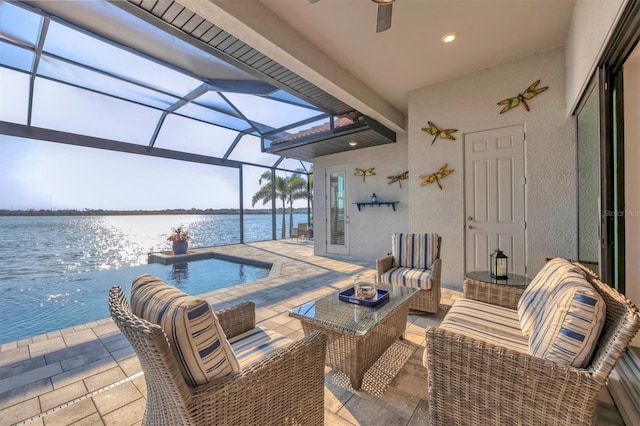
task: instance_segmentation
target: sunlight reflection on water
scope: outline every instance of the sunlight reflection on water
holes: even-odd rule
[[[102,216],[0,217],[0,234],[3,240],[0,251],[0,343],[7,342],[103,318],[108,317],[107,299],[109,287],[120,284],[128,293],[131,280],[144,273],[152,273],[193,294],[197,294],[217,288],[219,283],[233,285],[266,276],[264,270],[246,265],[230,264],[235,268],[227,268],[217,264],[212,269],[201,262],[192,262],[184,269],[161,265],[146,265],[148,252],[170,250],[172,245],[166,239],[172,227],[185,226],[192,236],[190,247],[203,247],[239,243],[239,215],[143,215],[137,216]],[[271,215],[245,215],[245,238],[246,242],[271,239]],[[306,215],[294,215],[294,223],[306,222]],[[191,281],[205,285],[189,290]]]

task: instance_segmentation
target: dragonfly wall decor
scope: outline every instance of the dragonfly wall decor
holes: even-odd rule
[[[403,172],[403,173],[387,177],[390,181],[389,180],[388,184],[392,184],[396,182],[398,182],[401,189],[401,181],[404,180],[408,179],[409,171],[408,171]]]
[[[422,187],[431,183],[436,182],[441,190],[443,189],[440,183],[440,179],[442,179],[450,174],[454,172],[454,169],[447,169],[448,163],[443,164],[437,171],[431,174],[427,175],[422,175],[418,177],[423,180],[420,184]]]
[[[497,103],[499,105],[506,105],[500,112],[500,114],[518,106],[521,102],[526,111],[531,111],[526,101],[527,100],[532,98],[538,94],[548,89],[548,87],[544,87],[538,88],[537,87],[541,80],[537,80],[532,84],[521,94],[519,94],[515,97],[505,99]]]
[[[439,136],[441,139],[456,140],[456,138],[450,134],[457,131],[457,129],[440,129],[432,122],[428,121],[429,127],[425,127],[421,129],[421,130],[434,136],[433,140],[432,140],[431,144],[432,146]]]
[[[367,176],[371,176],[376,175],[374,166],[373,168],[363,169],[356,168],[355,171],[354,176],[360,176],[363,178],[363,182],[364,182]]]

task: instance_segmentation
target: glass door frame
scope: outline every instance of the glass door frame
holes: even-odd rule
[[[600,278],[622,293],[625,292],[625,213],[624,191],[625,187],[624,176],[624,107],[623,66],[633,49],[640,40],[640,1],[630,0],[624,10],[614,32],[606,46],[596,74],[599,82],[600,100],[601,190],[602,221]]]

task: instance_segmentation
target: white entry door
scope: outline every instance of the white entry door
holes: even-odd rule
[[[465,134],[464,138],[465,160],[465,263],[466,271],[489,270],[489,256],[496,249],[500,249],[509,257],[509,272],[526,276],[525,235],[526,231],[525,212],[524,129],[523,124],[509,127]]]
[[[327,168],[326,182],[327,200],[326,199],[327,237],[327,253],[349,255],[349,216],[347,200],[346,167]]]

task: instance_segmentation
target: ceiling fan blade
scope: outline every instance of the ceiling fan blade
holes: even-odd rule
[[[392,13],[392,9],[393,3],[389,3],[387,4],[378,4],[377,19],[376,32],[379,33],[385,31],[390,28],[391,24]]]
[[[308,0],[310,4],[311,3],[315,3],[319,1],[320,0]]]

